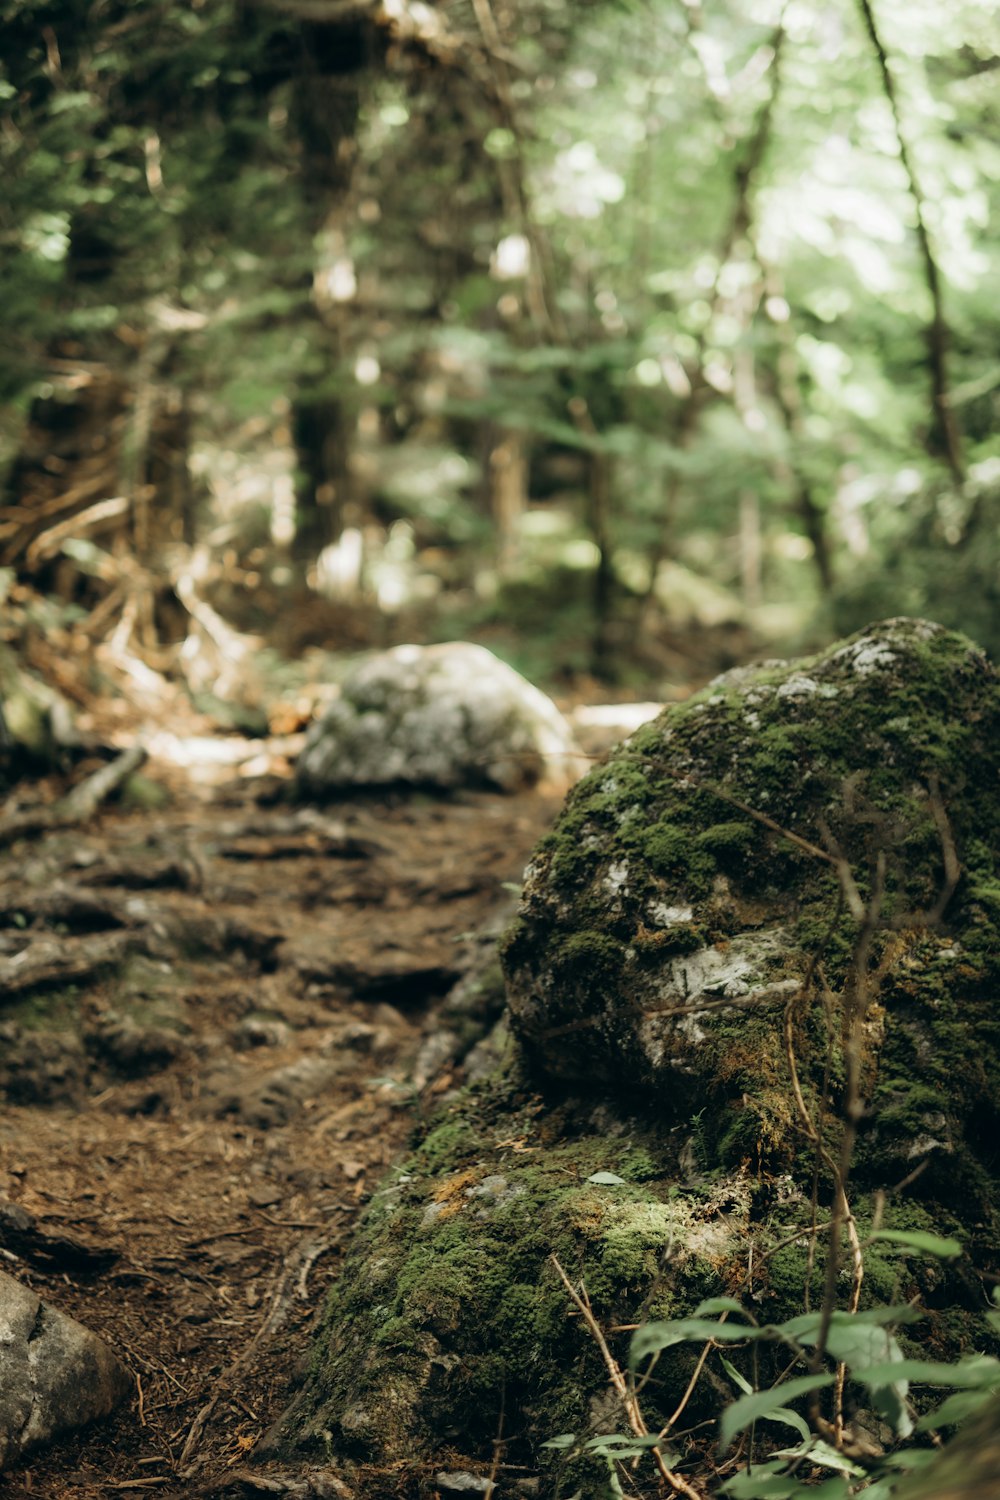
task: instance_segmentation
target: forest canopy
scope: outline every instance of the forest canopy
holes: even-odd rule
[[[63,601],[94,641],[114,636],[162,665],[207,610],[248,631],[311,599],[369,611],[381,638],[491,633],[508,655],[539,672],[620,673],[636,643],[675,629],[740,629],[790,648],[883,614],[924,612],[997,647],[1000,592],[997,316],[1000,38],[992,0],[781,0],[454,0],[278,0],[274,3],[4,0],[0,114],[2,300],[0,565],[4,591],[28,581]],[[287,650],[337,631],[321,613],[286,637]]]

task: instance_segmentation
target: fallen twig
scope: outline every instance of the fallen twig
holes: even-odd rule
[[[594,1316],[588,1298],[575,1289],[557,1257],[553,1253],[550,1258],[570,1297],[596,1342],[603,1358],[613,1387],[621,1400],[633,1433],[637,1437],[646,1437],[650,1435],[636,1398],[609,1347],[603,1333]],[[688,1500],[703,1500],[702,1496],[680,1476],[669,1469],[659,1448],[654,1446],[649,1450],[663,1480],[670,1485],[675,1493],[682,1495]]]
[[[74,826],[89,819],[97,810],[146,760],[147,752],[143,746],[135,744],[71,790],[68,794],[49,808],[36,808],[13,816],[0,826],[0,847],[36,833]]]

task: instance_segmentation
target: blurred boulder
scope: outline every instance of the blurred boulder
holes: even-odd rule
[[[0,1272],[0,1471],[28,1452],[113,1411],[132,1391],[132,1378],[110,1349],[95,1335],[12,1278]]]
[[[406,645],[366,658],[345,680],[340,697],[311,728],[297,767],[298,788],[305,795],[320,795],[349,787],[403,784],[432,787],[491,786],[510,792],[539,783],[552,791],[566,789],[586,768],[567,722],[547,697],[483,647],[461,642],[425,647]]]

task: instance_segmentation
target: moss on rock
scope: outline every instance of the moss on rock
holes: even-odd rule
[[[598,1347],[573,1310],[555,1263],[585,1289],[600,1326],[624,1330],[608,1336],[619,1360],[628,1365],[628,1326],[651,1313],[665,1317],[737,1285],[755,1204],[749,1180],[679,1189],[681,1137],[568,1103],[540,1113],[538,1098],[520,1092],[515,1081],[496,1079],[460,1099],[376,1194],[328,1303],[307,1385],[282,1424],[281,1440],[372,1462],[389,1462],[454,1443],[474,1460],[488,1458],[501,1414],[522,1461],[540,1461],[553,1475],[571,1459],[540,1447],[557,1433],[625,1430],[623,1413],[605,1400],[608,1374]],[[696,1355],[684,1348],[664,1360],[651,1410],[678,1403]],[[780,1300],[783,1313],[798,1308],[798,1290]]]
[[[577,787],[529,867],[519,920],[503,946],[513,1027],[542,1074],[572,1085],[598,1083],[613,1096],[645,1091],[651,1109],[675,1121],[701,1103],[714,1164],[788,1168],[801,1154],[786,1054],[785,1017],[791,1006],[796,1057],[806,1096],[814,1102],[839,1079],[840,1024],[835,1012],[858,924],[842,906],[836,869],[814,850],[836,841],[866,899],[878,855],[887,861],[887,889],[876,946],[866,1082],[879,1109],[859,1152],[859,1167],[873,1186],[902,1178],[923,1155],[933,1157],[924,1187],[942,1194],[957,1181],[983,1199],[984,1140],[1000,1125],[1000,1023],[996,1006],[1000,937],[994,852],[1000,844],[1000,681],[994,668],[968,640],[925,622],[899,619],[879,625],[806,661],[731,673],[645,727]],[[968,871],[938,928],[929,930],[912,916],[933,907],[944,882],[944,848],[949,840]]]
[[[962,638],[921,621],[888,621],[810,660],[732,673],[644,728],[578,785],[530,863],[520,912],[502,944],[512,1025],[521,1045],[512,1067],[454,1102],[372,1201],[327,1308],[310,1377],[281,1427],[281,1439],[392,1466],[451,1448],[487,1469],[503,1409],[508,1460],[542,1466],[544,1494],[601,1494],[606,1476],[580,1453],[542,1448],[556,1434],[626,1431],[597,1343],[573,1311],[554,1261],[585,1291],[618,1360],[626,1362],[629,1324],[691,1312],[704,1296],[737,1295],[764,1321],[778,1321],[821,1299],[823,1248],[813,1240],[815,1157],[791,1083],[788,1039],[806,1104],[829,1156],[838,1146],[845,1063],[843,987],[859,934],[824,844],[842,850],[865,901],[882,857],[887,893],[870,951],[861,1080],[867,1106],[852,1170],[851,1207],[863,1237],[874,1225],[958,1234],[970,1254],[955,1266],[924,1262],[879,1241],[867,1249],[863,1305],[924,1296],[932,1309],[920,1340],[944,1358],[976,1336],[976,1264],[994,1265],[1000,1249],[996,1144],[1000,1112],[1000,872],[1000,681],[985,657]],[[642,1397],[651,1428],[670,1414],[686,1388],[698,1351],[686,1344],[665,1350]],[[684,1417],[692,1425],[715,1415],[732,1392],[721,1366],[709,1361]],[[952,852],[964,870],[939,924],[916,919],[938,900]],[[817,1208],[823,1214],[832,1186],[821,1166]],[[883,1204],[880,1194],[906,1179],[906,1194]]]

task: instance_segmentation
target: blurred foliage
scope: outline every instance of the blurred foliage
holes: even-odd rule
[[[850,632],[872,618],[874,613],[925,616],[962,629],[986,647],[995,660],[1000,658],[1000,462],[994,460],[976,467],[962,492],[926,488],[915,494],[887,496],[876,512],[870,556],[838,586],[833,599],[833,621],[837,631]]]
[[[283,579],[290,513],[326,508],[326,537],[340,550],[309,577],[332,598],[361,595],[387,613],[451,592],[467,618],[545,636],[537,610],[552,616],[550,665],[578,666],[589,614],[619,611],[618,647],[670,593],[670,579],[698,573],[751,625],[805,632],[820,588],[814,631],[900,610],[929,612],[997,646],[998,368],[995,288],[1000,267],[1000,48],[993,0],[873,0],[892,96],[861,4],[832,9],[816,0],[586,0],[462,0],[446,5],[274,8],[211,0],[190,6],[141,0],[0,0],[6,42],[0,72],[0,269],[3,275],[0,452],[13,459],[38,396],[75,400],[74,372],[100,361],[136,390],[151,378],[182,391],[194,418],[188,460],[208,500],[198,525],[213,547],[220,521],[246,578]],[[307,453],[296,414],[306,408],[321,432]],[[943,411],[956,420],[957,451],[942,442]],[[946,369],[947,391],[933,395],[934,357]]]

